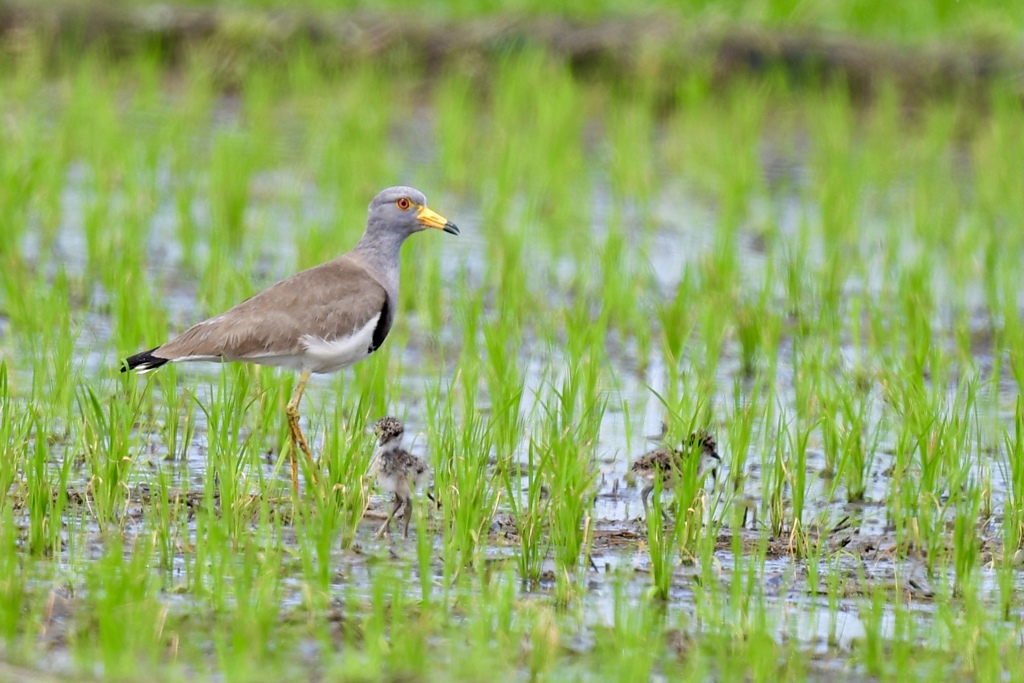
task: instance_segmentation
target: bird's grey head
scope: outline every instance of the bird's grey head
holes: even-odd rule
[[[436,228],[451,234],[460,234],[455,224],[427,207],[426,199],[423,193],[411,187],[397,186],[380,191],[374,198],[368,207],[368,230],[386,230],[399,233],[403,238],[415,232],[429,228]]]
[[[389,416],[381,419],[376,422],[374,426],[374,433],[378,438],[378,447],[383,447],[392,443],[397,445],[404,433],[404,427],[401,421],[394,417]]]

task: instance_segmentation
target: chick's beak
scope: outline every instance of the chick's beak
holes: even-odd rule
[[[432,228],[440,229],[447,233],[457,235],[460,233],[458,227],[450,221],[436,212],[424,206],[420,206],[417,212],[417,220],[425,226]]]

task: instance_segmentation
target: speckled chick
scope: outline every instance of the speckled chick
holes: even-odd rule
[[[643,478],[649,482],[641,491],[645,514],[649,514],[649,497],[654,488],[655,476],[662,476],[662,489],[671,489],[675,484],[684,466],[685,461],[696,447],[700,448],[699,476],[709,468],[713,481],[717,479],[717,469],[721,459],[717,451],[717,445],[713,435],[703,430],[692,433],[686,440],[680,449],[661,447],[651,451],[637,459],[630,469],[635,476]]]
[[[401,440],[404,433],[404,425],[395,417],[385,417],[375,423],[374,432],[378,439],[378,444],[370,462],[369,475],[376,478],[378,485],[383,491],[395,493],[394,505],[384,523],[377,532],[378,537],[389,531],[392,518],[401,510],[404,516],[404,525],[403,534],[407,538],[412,509],[412,493],[426,482],[430,474],[429,468],[422,459],[401,447]]]

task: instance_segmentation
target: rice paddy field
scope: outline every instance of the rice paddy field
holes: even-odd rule
[[[841,81],[808,88],[772,72],[720,81],[710,68],[681,70],[665,80],[580,78],[562,59],[527,46],[512,47],[486,64],[452,62],[435,73],[368,60],[328,69],[301,48],[268,64],[232,62],[233,55],[199,44],[174,66],[145,51],[114,59],[100,49],[49,61],[46,46],[26,36],[0,77],[0,680],[783,681],[1024,680],[1024,139],[1021,81],[995,79],[985,87],[909,103],[894,85],[855,99]],[[313,376],[302,405],[303,425],[322,474],[291,492],[285,407],[298,378],[291,372],[240,364],[171,364],[147,376],[120,373],[121,361],[283,278],[349,250],[362,234],[369,199],[394,183],[417,186],[462,235],[416,235],[403,248],[400,310],[388,341],[369,360],[335,375]],[[430,463],[437,506],[418,500],[409,535],[374,536],[391,502],[365,475],[375,443],[368,427],[387,414],[406,422],[406,445]],[[715,480],[687,467],[674,491],[656,489],[646,517],[630,463],[660,442],[677,445],[698,427],[714,434],[722,461]],[[932,36],[954,30],[944,15],[919,29]],[[971,16],[980,23],[1006,9],[993,1]]]

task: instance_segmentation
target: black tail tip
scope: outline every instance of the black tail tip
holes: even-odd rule
[[[153,352],[160,347],[154,347],[154,348],[137,354],[127,358],[122,362],[121,369],[122,373],[133,370],[141,372],[147,372],[155,369],[169,362],[168,359],[158,357],[153,355]]]

